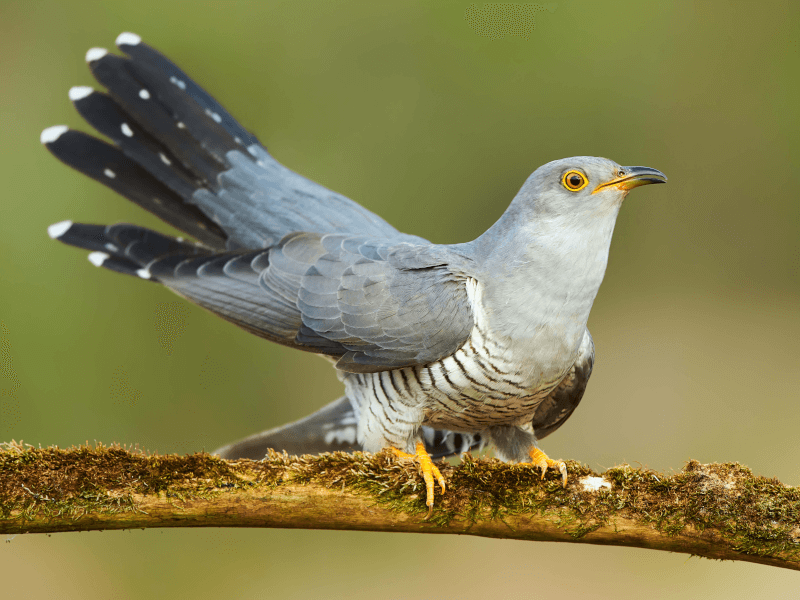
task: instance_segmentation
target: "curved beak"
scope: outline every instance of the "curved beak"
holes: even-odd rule
[[[630,167],[623,167],[624,175],[616,178],[608,182],[598,185],[592,193],[596,193],[610,187],[615,187],[621,190],[628,191],[638,186],[656,183],[666,183],[667,178],[661,171],[647,167],[634,166]]]

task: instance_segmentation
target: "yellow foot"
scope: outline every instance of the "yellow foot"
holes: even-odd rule
[[[544,478],[547,468],[557,468],[560,472],[562,476],[562,486],[566,488],[567,480],[567,471],[565,463],[560,460],[552,460],[543,452],[538,448],[534,446],[529,450],[529,454],[532,460],[533,465],[541,470],[542,474],[542,479]]]
[[[424,443],[417,441],[415,454],[410,454],[394,448],[389,448],[397,457],[411,459],[418,463],[422,472],[426,485],[427,496],[426,503],[428,507],[428,512],[426,519],[431,516],[434,502],[434,478],[437,480],[441,488],[443,494],[445,491],[445,480],[438,468],[434,464],[430,456],[425,449]]]

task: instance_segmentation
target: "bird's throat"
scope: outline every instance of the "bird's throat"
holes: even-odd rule
[[[589,221],[582,219],[537,219],[535,228],[519,228],[517,240],[504,240],[515,252],[503,251],[489,260],[492,276],[483,292],[483,301],[490,329],[506,337],[510,345],[520,352],[542,357],[553,357],[552,366],[557,371],[571,364],[577,356],[591,308],[605,274],[611,239],[618,210],[612,210]]]

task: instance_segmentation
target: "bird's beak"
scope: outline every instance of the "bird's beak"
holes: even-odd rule
[[[666,183],[667,178],[661,171],[647,167],[633,166],[635,167],[623,167],[624,175],[602,184],[598,185],[592,193],[596,193],[611,187],[615,187],[626,192],[636,187],[643,185],[657,183]]]

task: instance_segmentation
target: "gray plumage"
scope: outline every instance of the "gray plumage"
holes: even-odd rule
[[[263,458],[269,449],[283,450],[296,455],[338,451],[349,452],[360,450],[361,446],[357,440],[358,417],[357,408],[345,395],[312,414],[295,422],[258,433],[218,449],[213,452],[226,459],[248,458],[255,460]],[[424,426],[419,431],[432,459],[461,454],[470,450],[482,448],[484,442],[479,433],[456,433],[444,430],[437,430]]]
[[[335,363],[357,430],[356,442],[372,452],[388,446],[409,451],[428,428],[492,441],[505,460],[529,460],[529,449],[567,420],[583,395],[594,361],[594,345],[585,324],[606,268],[611,235],[622,200],[632,186],[665,181],[663,173],[643,167],[624,167],[604,158],[577,157],[550,162],[533,172],[501,218],[478,239],[464,244],[440,245],[401,232],[356,203],[283,167],[211,97],[174,65],[132,34],[122,34],[117,43],[128,59],[94,49],[86,56],[92,70],[109,94],[76,87],[69,94],[80,113],[114,142],[113,146],[61,126],[44,130],[41,140],[59,159],[101,182],[199,240],[196,245],[132,225],[96,226],[64,222],[51,227],[52,238],[91,250],[94,264],[154,281],[255,334],[280,344],[323,355]],[[342,418],[342,405],[302,422],[226,448],[224,454],[260,452],[273,443],[290,450],[324,449],[322,429]]]

